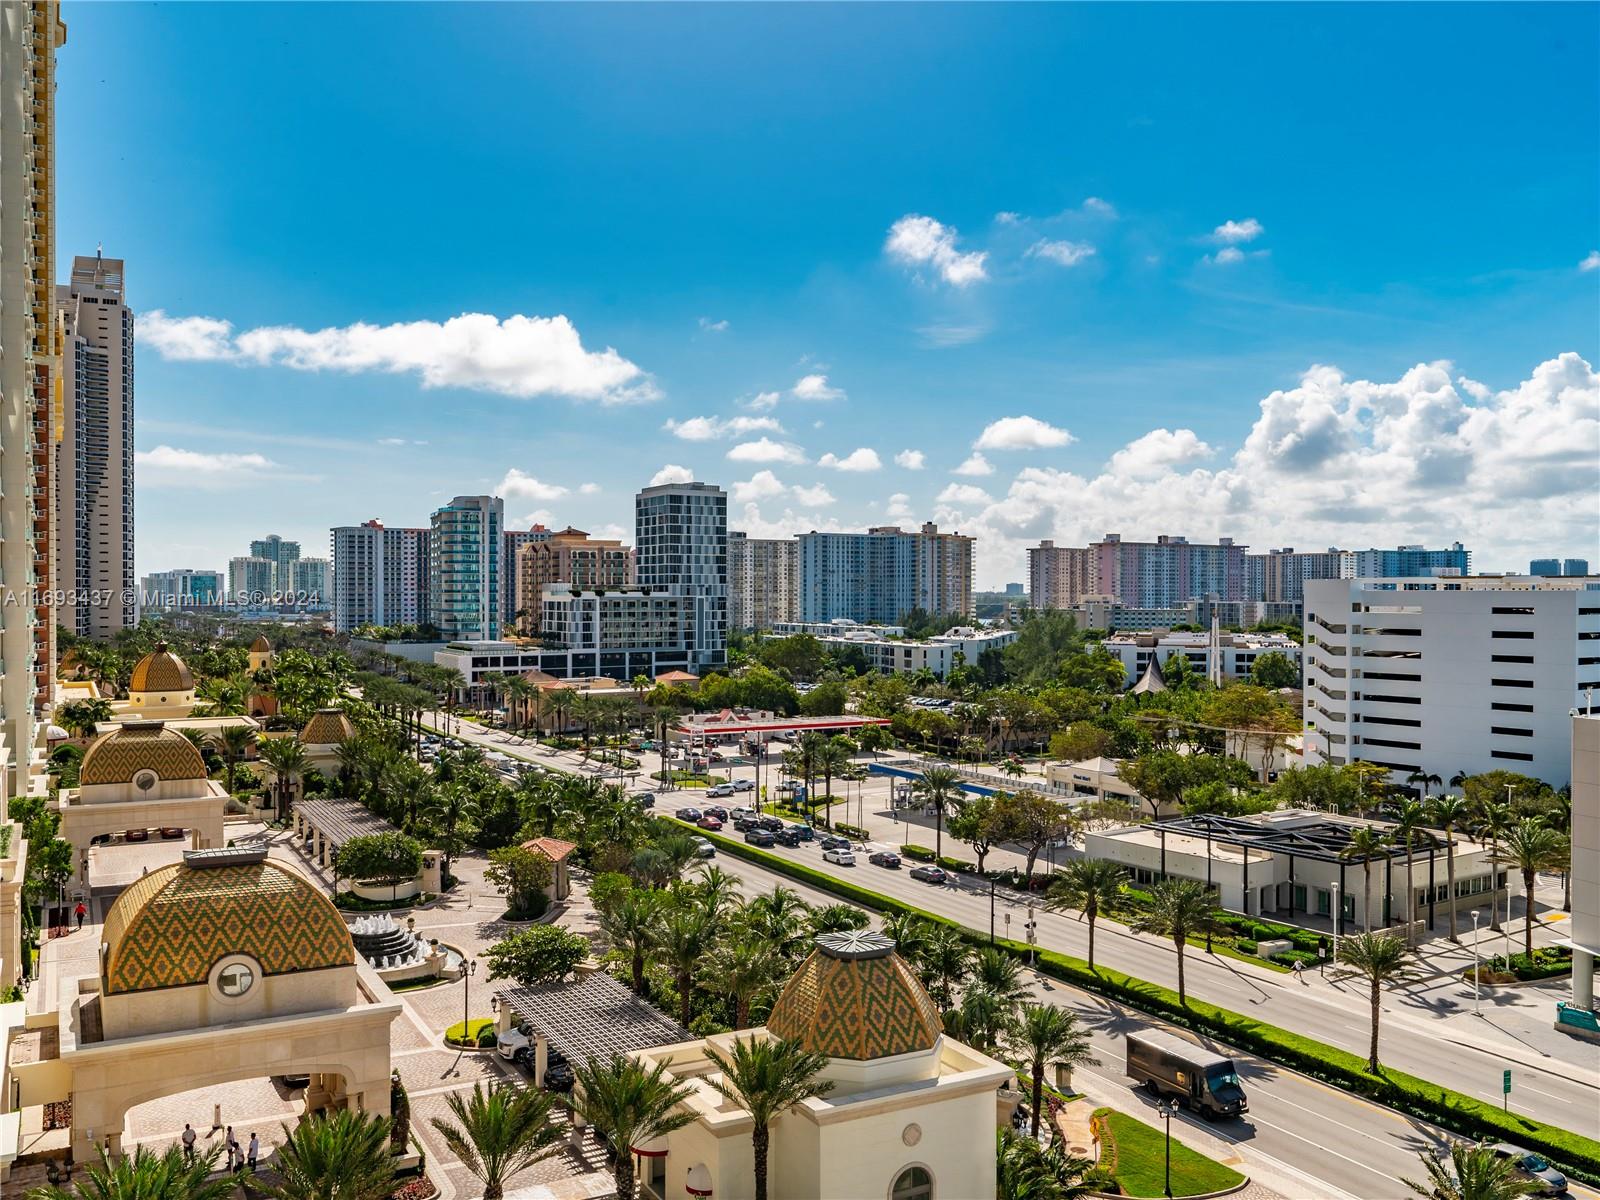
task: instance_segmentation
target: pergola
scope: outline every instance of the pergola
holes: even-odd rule
[[[1375,825],[1315,817],[1290,823],[1212,814],[1200,814],[1156,823],[1153,827],[1161,841],[1161,874],[1165,876],[1166,835],[1171,832],[1206,840],[1208,881],[1210,886],[1211,845],[1214,841],[1237,845],[1244,851],[1243,871],[1244,893],[1249,894],[1249,851],[1286,857],[1289,868],[1290,893],[1292,898],[1297,858],[1338,864],[1340,894],[1349,895],[1345,877],[1346,868],[1352,864],[1363,865],[1382,859],[1385,872],[1385,896],[1392,895],[1393,860],[1407,857],[1404,843],[1387,843],[1375,853],[1351,854],[1350,849],[1355,830]],[[1435,853],[1448,848],[1445,840],[1429,829],[1412,830],[1411,853],[1414,859],[1425,853],[1428,861],[1428,929],[1434,929],[1436,884]],[[1334,916],[1338,934],[1344,934],[1343,904]],[[1392,923],[1395,916],[1391,913],[1385,923]]]
[[[309,798],[294,802],[292,806],[293,831],[309,844],[311,856],[320,866],[331,868],[338,851],[355,837],[397,832],[396,827],[355,800],[344,798]]]
[[[643,1000],[608,973],[596,972],[567,983],[501,989],[496,995],[501,1007],[501,1029],[505,1029],[513,1018],[524,1024],[535,1046],[535,1086],[542,1085],[550,1048],[575,1067],[594,1059],[605,1062],[615,1053],[626,1053],[693,1040],[695,1035]]]

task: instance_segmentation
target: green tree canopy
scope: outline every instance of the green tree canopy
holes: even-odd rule
[[[490,967],[490,979],[511,978],[526,987],[558,982],[573,971],[589,954],[589,942],[583,936],[553,925],[536,925],[530,928],[518,930],[490,946],[484,953]]]

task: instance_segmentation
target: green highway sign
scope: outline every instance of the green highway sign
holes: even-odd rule
[[[1512,1073],[1511,1069],[1504,1069],[1503,1074],[1502,1089],[1504,1094],[1508,1094],[1512,1089]]]

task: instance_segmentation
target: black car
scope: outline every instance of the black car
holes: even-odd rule
[[[760,847],[771,847],[775,845],[776,838],[774,834],[766,830],[758,828],[747,828],[743,840],[748,844]]]
[[[761,815],[756,818],[756,822],[759,827],[773,833],[777,832],[785,827],[785,823],[778,818],[770,815]]]
[[[543,1084],[547,1091],[562,1093],[568,1092],[574,1087],[575,1077],[573,1069],[567,1061],[558,1055],[551,1055],[545,1070]]]
[[[647,792],[641,792],[635,794],[633,798],[639,805],[642,809],[653,809],[655,805],[655,797],[653,793]]]
[[[770,833],[777,844],[787,847],[799,847],[803,841],[798,827],[784,825],[779,829]]]
[[[732,823],[734,830],[742,831],[761,830],[761,826],[758,818],[752,815],[735,817]]]
[[[850,849],[852,844],[848,839],[833,835],[820,838],[820,848],[824,850],[837,849]]]
[[[812,827],[806,824],[802,824],[792,826],[797,832],[802,842],[810,842],[815,840],[815,833]]]
[[[868,860],[871,864],[890,869],[898,869],[901,865],[901,859],[899,855],[888,851],[878,851],[871,854]]]
[[[681,808],[674,814],[678,820],[695,823],[701,820],[703,815],[700,810],[693,808]]]
[[[703,815],[713,816],[726,823],[730,817],[727,809],[721,806],[711,806],[703,810]]]
[[[948,878],[948,874],[941,867],[930,865],[920,865],[911,869],[909,873],[912,878],[934,884],[944,884]]]

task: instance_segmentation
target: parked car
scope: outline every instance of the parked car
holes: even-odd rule
[[[551,1060],[547,1062],[543,1085],[547,1091],[562,1093],[570,1092],[575,1082],[575,1074],[570,1064],[559,1055],[552,1055]]]
[[[746,807],[736,807],[729,811],[732,819],[737,820],[744,818],[752,818],[758,815],[753,809]]]
[[[835,849],[850,849],[852,844],[848,839],[834,835],[827,835],[820,839],[821,848],[825,851]]]
[[[148,840],[149,833],[147,829],[132,829],[125,831],[124,838],[126,842],[144,842]]]
[[[784,827],[784,822],[772,815],[759,815],[756,819],[758,825],[762,828],[775,833]]]
[[[707,839],[698,837],[694,839],[695,853],[697,857],[702,859],[716,857],[716,846]]]
[[[810,842],[814,841],[816,837],[814,829],[809,825],[803,823],[792,826],[797,832],[802,842]]]
[[[1533,1185],[1538,1193],[1546,1195],[1566,1194],[1568,1187],[1567,1177],[1542,1156],[1510,1144],[1501,1143],[1494,1146],[1493,1151],[1497,1158],[1512,1160],[1514,1172],[1518,1178]]]
[[[753,814],[734,815],[731,822],[734,829],[742,832],[761,828],[759,821]]]
[[[161,837],[166,840],[173,840],[181,838],[185,835],[185,830],[180,827],[162,827],[160,831]]]
[[[942,868],[932,865],[919,865],[908,871],[911,877],[920,881],[936,884],[944,884],[948,878],[948,874]]]
[[[720,831],[723,826],[723,821],[712,813],[706,812],[696,824],[701,828],[711,831]]]
[[[704,815],[714,816],[719,820],[725,822],[729,819],[729,812],[725,807],[719,806],[708,806],[703,811]]]
[[[689,807],[678,809],[674,814],[677,819],[692,823],[698,822],[702,817],[701,811],[695,808]]]
[[[771,847],[775,845],[775,835],[767,830],[758,828],[750,828],[745,832],[744,839],[746,843],[760,847]]]
[[[825,861],[837,864],[851,866],[855,865],[855,855],[849,848],[824,849],[822,857]]]
[[[869,862],[874,865],[891,869],[898,869],[901,865],[901,859],[899,855],[888,851],[878,851],[869,855]]]
[[[780,829],[771,832],[776,844],[788,847],[799,847],[803,841],[799,827],[789,825],[785,825],[780,822]]]

